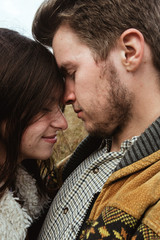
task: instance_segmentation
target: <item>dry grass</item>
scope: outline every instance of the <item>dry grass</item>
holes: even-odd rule
[[[65,158],[73,152],[77,146],[81,141],[87,134],[83,126],[83,122],[79,119],[77,117],[72,108],[72,106],[67,106],[64,113],[68,122],[68,129],[63,132],[60,132],[58,136],[58,140],[54,148],[53,158],[55,162],[59,162],[59,161],[64,159]]]

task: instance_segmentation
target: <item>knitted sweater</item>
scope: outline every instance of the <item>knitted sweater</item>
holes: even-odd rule
[[[160,150],[128,166],[113,173],[104,186],[100,194],[93,207],[88,220],[86,224],[86,228],[82,231],[80,238],[81,240],[102,239],[108,240],[115,239],[131,239],[135,240],[144,239],[149,240],[153,239],[160,240],[160,171]]]
[[[95,240],[110,239],[108,240],[119,239],[127,240],[144,239],[142,240],[160,239],[159,235],[159,218],[158,214],[160,211],[156,212],[156,208],[154,208],[155,212],[155,218],[154,223],[157,224],[157,230],[142,221],[144,213],[151,209],[151,204],[156,204],[156,201],[159,201],[159,186],[155,184],[159,181],[159,172],[160,168],[159,164],[160,152],[159,153],[160,145],[160,117],[154,122],[145,131],[145,132],[141,134],[135,142],[129,149],[119,163],[110,177],[107,181],[98,198],[96,194],[92,201],[91,205],[88,209],[86,217],[90,216],[89,219],[81,225],[79,235],[68,239],[76,239]],[[72,173],[79,168],[85,159],[95,151],[103,146],[104,140],[89,136],[81,143],[64,167],[62,167],[62,177],[63,181],[72,178]],[[54,219],[55,212],[50,207],[47,220],[42,229],[42,234],[39,239],[53,239],[53,235],[52,232],[54,231],[52,223]],[[121,205],[113,206],[111,201],[117,199],[122,199]],[[132,199],[137,202],[135,204],[138,208],[136,209],[132,203]],[[154,200],[154,188],[156,191],[156,195]],[[150,184],[147,185],[148,181],[146,181],[148,176]],[[138,215],[133,214],[135,209]],[[71,228],[72,232],[74,233],[75,228]],[[80,201],[80,199],[76,199],[76,203]],[[130,201],[129,205],[126,204],[129,199]],[[128,206],[131,211],[127,212]],[[138,189],[139,185],[141,186],[139,192]],[[63,222],[63,213],[61,217]],[[141,173],[138,178],[137,174]],[[111,206],[106,204],[111,203]],[[140,211],[142,205],[144,206]],[[80,216],[83,215],[81,211]],[[146,189],[148,190],[146,195]],[[72,227],[69,221],[70,226]]]
[[[115,239],[138,240],[156,240],[160,239],[160,163],[160,118],[158,118],[151,126],[142,133],[137,140],[126,153],[121,161],[117,166],[114,172],[106,182],[90,213],[90,216],[83,226],[79,239],[84,240],[89,240],[93,239],[96,240],[100,239],[111,240]]]
[[[17,176],[16,181],[16,197],[14,197],[14,193],[8,189],[5,192],[3,196],[0,200],[0,240],[24,240],[27,234],[27,230],[33,221],[38,218],[41,214],[43,210],[47,205],[49,201],[48,197],[40,197],[37,190],[36,184],[36,180],[32,176],[28,174],[28,172],[21,167],[19,167]],[[23,201],[23,206],[19,203]]]

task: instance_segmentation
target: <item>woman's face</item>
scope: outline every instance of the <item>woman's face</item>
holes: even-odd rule
[[[22,137],[20,152],[20,158],[21,160],[29,158],[44,160],[48,158],[52,155],[53,151],[53,145],[56,143],[57,139],[57,132],[60,130],[65,130],[68,126],[65,118],[59,106],[59,105],[54,103],[53,106],[49,107],[49,108],[43,110],[45,111],[39,114],[34,118],[32,122],[25,131]]]

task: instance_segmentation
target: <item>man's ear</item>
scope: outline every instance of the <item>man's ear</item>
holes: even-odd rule
[[[132,72],[136,70],[140,65],[142,61],[144,49],[144,38],[141,32],[135,29],[131,28],[132,29],[128,29],[121,34],[119,41],[121,48],[121,52],[122,62],[123,64],[126,68],[126,70]]]

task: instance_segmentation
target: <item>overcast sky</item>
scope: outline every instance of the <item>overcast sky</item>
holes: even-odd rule
[[[25,35],[31,37],[31,27],[34,15],[36,11],[40,5],[43,1],[44,0],[0,0],[0,27],[4,27],[9,28],[16,30]]]

